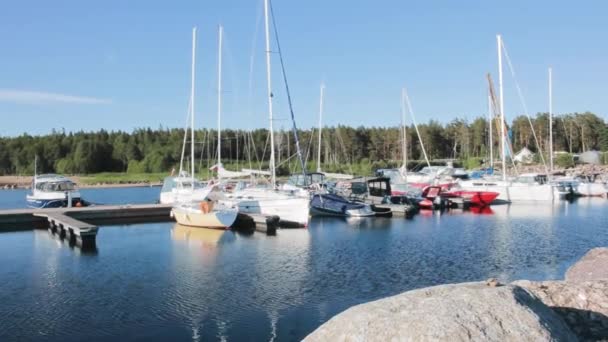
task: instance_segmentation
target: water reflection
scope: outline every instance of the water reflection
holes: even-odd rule
[[[90,256],[94,256],[98,255],[98,250],[97,245],[95,241],[85,244],[80,243],[75,236],[67,236],[64,232],[63,234],[57,231],[49,229],[35,229],[35,241],[40,241],[40,239],[45,239],[53,242],[57,248],[68,248],[73,251],[76,255]]]
[[[278,231],[278,238],[268,238],[270,243],[258,245],[257,254],[254,265],[255,277],[253,284],[253,294],[260,305],[260,309],[267,314],[270,326],[270,335],[268,339],[272,342],[278,335],[279,321],[283,311],[293,307],[302,305],[306,299],[306,288],[304,284],[307,280],[310,270],[310,253],[311,237],[308,229],[286,229]],[[294,322],[285,322],[285,330],[294,329]]]
[[[235,239],[234,233],[225,230],[204,228],[192,227],[181,225],[176,223],[173,227],[171,237],[176,241],[185,241],[189,246],[200,247],[203,249],[210,249],[215,250],[220,243],[224,243],[232,241]]]
[[[498,277],[508,281],[520,278],[539,279],[561,279],[566,268],[591,248],[608,244],[606,227],[608,200],[581,199],[572,203],[524,206],[492,206],[494,215],[479,215],[465,211],[432,212],[430,217],[416,216],[412,221],[401,218],[364,220],[312,219],[308,229],[279,230],[276,237],[255,233],[249,237],[228,231],[181,227],[163,223],[101,228],[97,240],[103,251],[97,257],[83,257],[64,240],[56,239],[45,230],[0,234],[0,318],[0,341],[25,340],[97,341],[130,340],[160,341],[171,340],[299,340],[333,316],[351,306],[420,287]]]

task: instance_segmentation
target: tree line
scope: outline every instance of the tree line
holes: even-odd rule
[[[0,137],[0,175],[33,174],[35,158],[38,173],[87,174],[104,172],[153,173],[169,172],[179,166],[184,138],[184,129],[168,128],[137,129],[130,133],[121,131],[73,132],[68,133],[55,131],[48,135],[36,136],[25,134],[14,137]],[[321,154],[322,168],[327,171],[365,173],[374,168],[399,166],[402,158],[402,130],[398,127],[352,127],[340,125],[335,127],[324,127]],[[417,127],[429,159],[487,159],[489,155],[490,131],[487,118],[479,117],[473,120],[457,119],[445,124],[432,120]],[[608,151],[608,127],[606,122],[596,114],[586,112],[559,115],[553,119],[554,150],[578,153],[589,150]],[[226,129],[221,132],[221,152],[222,160],[227,169],[246,168],[266,168],[270,152],[267,129],[256,129],[251,131]],[[525,116],[516,117],[507,127],[514,152],[526,146],[534,152],[540,150],[547,154],[549,141],[549,118],[547,113],[539,113],[529,121]],[[198,170],[206,170],[217,161],[217,131],[207,129],[195,130],[195,162]],[[289,173],[297,168],[294,137],[291,131],[277,131],[275,135],[276,161],[280,173]],[[315,171],[318,147],[317,129],[298,131],[301,147],[309,169]],[[421,160],[423,156],[420,140],[413,126],[408,126],[406,137],[408,159]],[[499,158],[499,123],[495,120],[492,131],[494,157]],[[186,158],[190,155],[189,146],[186,150]]]

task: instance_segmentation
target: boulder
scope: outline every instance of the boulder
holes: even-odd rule
[[[608,279],[608,248],[603,247],[601,248],[595,248],[586,253],[581,259],[568,269],[565,276],[566,281],[588,281],[602,279]]]
[[[521,287],[511,285],[491,287],[484,282],[444,285],[410,291],[394,296],[350,308],[334,317],[305,338],[305,341],[469,341],[577,341],[576,337],[560,317],[533,295]]]
[[[534,282],[523,280],[512,283],[515,285],[521,286],[535,295],[545,304],[553,309],[556,313],[560,315],[569,326],[572,331],[582,338],[591,340],[608,339],[608,280],[601,280],[585,282],[552,281]]]

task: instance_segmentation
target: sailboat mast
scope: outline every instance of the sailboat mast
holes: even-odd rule
[[[494,159],[493,154],[493,117],[492,104],[491,95],[489,91],[488,93],[488,112],[489,134],[489,138],[490,160],[490,168],[494,169],[493,168]]]
[[[406,92],[405,88],[402,88],[401,101],[401,114],[402,136],[402,148],[403,164],[402,169],[403,167],[403,173],[406,184],[407,182],[407,143],[406,126],[405,103]]]
[[[323,106],[324,92],[325,86],[322,82],[320,88],[320,96],[319,117],[319,127],[318,146],[317,167],[317,172],[321,172],[322,171],[321,166],[321,152],[322,130],[322,122]]]
[[[506,140],[504,108],[503,89],[503,81],[502,58],[502,40],[501,35],[497,35],[498,61],[499,85],[499,102],[501,125],[501,147],[502,177],[503,181],[506,181],[506,147],[505,140]]]
[[[548,70],[549,82],[549,143],[550,165],[550,177],[552,177],[554,169],[553,150],[553,119],[552,96],[552,69],[550,66]]]
[[[430,168],[430,162],[428,158],[420,132],[417,125],[411,104],[411,103],[408,96],[406,88],[403,88],[402,92],[404,96],[406,103],[408,107],[408,110],[412,118],[415,129],[418,136],[421,147],[422,152],[428,167]]]
[[[268,98],[269,116],[270,151],[270,163],[269,167],[271,172],[271,184],[273,189],[276,188],[275,156],[275,148],[274,143],[272,99],[273,97],[271,79],[271,59],[269,23],[269,0],[264,0],[265,33],[266,55],[266,63],[267,85]]]
[[[218,75],[217,98],[217,118],[218,132],[217,151],[217,155],[218,179],[222,178],[220,177],[221,160],[221,107],[222,103],[221,99],[222,87],[222,46],[223,30],[223,26],[219,24],[218,33],[218,38],[219,42],[218,51]]]
[[[194,135],[194,129],[195,99],[195,67],[196,45],[196,32],[197,28],[195,26],[192,31],[192,55],[191,78],[191,162],[191,176],[193,181],[191,185],[194,189],[195,170],[194,155],[195,146]]]

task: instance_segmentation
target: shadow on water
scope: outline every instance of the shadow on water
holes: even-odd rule
[[[81,255],[92,256],[98,255],[98,249],[95,241],[86,243],[84,244],[80,241],[73,235],[69,236],[63,232],[59,232],[50,228],[46,229],[46,230],[50,239],[54,240],[62,246],[66,246]]]

